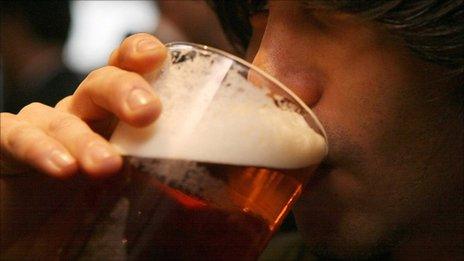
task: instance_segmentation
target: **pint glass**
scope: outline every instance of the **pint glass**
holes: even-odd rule
[[[162,104],[162,113],[156,122],[145,128],[134,128],[120,122],[110,141],[124,154],[125,165],[124,172],[128,184],[124,193],[124,228],[120,240],[123,255],[129,260],[143,259],[208,260],[252,260],[257,259],[301,192],[310,173],[328,152],[324,130],[310,109],[286,87],[259,69],[240,59],[216,49],[205,46],[188,43],[167,44],[169,57],[158,75],[147,75]]]

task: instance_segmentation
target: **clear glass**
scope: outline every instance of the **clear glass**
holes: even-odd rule
[[[311,110],[285,86],[272,77],[243,60],[211,47],[188,43],[172,43],[167,45],[170,56],[161,71],[146,76],[161,99],[163,110],[159,119],[151,126],[139,129],[120,122],[110,141],[121,151],[125,159],[124,175],[127,183],[109,215],[121,214],[124,228],[118,234],[109,227],[101,225],[97,226],[87,243],[77,255],[81,257],[93,257],[105,234],[112,233],[122,258],[131,260],[148,258],[186,260],[194,259],[211,260],[252,260],[257,259],[301,192],[311,172],[327,154],[327,144],[323,128]]]

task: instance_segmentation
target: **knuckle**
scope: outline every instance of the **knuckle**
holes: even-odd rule
[[[9,148],[14,151],[22,150],[29,144],[34,144],[30,142],[30,141],[37,131],[36,127],[25,125],[27,124],[17,124],[17,125],[11,128],[6,135],[6,141]]]
[[[5,126],[8,121],[14,120],[14,119],[16,116],[14,114],[6,112],[1,112],[0,115],[0,124],[1,122],[0,127],[1,127]]]
[[[117,67],[110,65],[102,67],[101,67],[90,72],[84,80],[83,83],[85,83],[92,82],[96,80],[100,80],[101,78],[105,78],[109,75],[108,74],[113,72]]]
[[[71,103],[73,96],[71,95],[68,96],[60,100],[55,106],[55,108],[65,108]]]
[[[120,71],[122,72],[118,74],[118,77],[115,77],[113,80],[120,84],[123,83],[123,85],[125,81],[120,81],[123,79],[127,80],[127,82],[131,82],[132,85],[134,82],[138,83],[136,82],[144,81],[143,77],[137,73],[128,71]]]
[[[112,66],[105,66],[91,71],[79,86],[77,90],[75,91],[74,96],[77,96],[86,95],[90,92],[92,92],[95,88],[99,88],[111,79],[116,67]]]
[[[68,130],[72,128],[77,125],[78,125],[79,119],[78,117],[71,115],[66,115],[61,117],[57,117],[51,120],[49,124],[48,129],[50,132],[55,133],[65,130]]]
[[[75,135],[75,140],[79,140],[79,142],[74,144],[76,145],[72,149],[78,154],[85,153],[85,152],[92,144],[96,144],[96,143],[100,144],[103,142],[101,137],[95,133],[90,131],[84,131]]]
[[[41,110],[47,106],[41,103],[37,102],[32,102],[34,103],[29,104],[24,107],[19,111],[18,115],[26,115],[31,113],[32,112],[36,112]]]
[[[136,73],[127,71],[121,71],[109,79],[108,78],[108,83],[111,87],[111,89],[120,91],[124,92],[128,89],[132,88],[133,86],[137,86],[144,85],[145,81],[142,76]]]
[[[99,68],[92,71],[88,74],[84,81],[84,83],[91,81],[92,81],[99,78],[104,70],[105,67],[101,67],[103,68]]]
[[[87,146],[87,145],[95,142],[100,140],[100,137],[95,133],[88,131],[90,132],[83,132],[79,134],[78,138],[83,146]]]
[[[49,125],[48,132],[51,136],[68,144],[72,144],[79,146],[88,142],[88,140],[93,139],[97,136],[88,126],[85,122],[84,122],[78,117],[74,115],[69,114],[52,120]]]

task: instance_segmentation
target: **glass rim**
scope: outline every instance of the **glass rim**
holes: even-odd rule
[[[226,57],[246,67],[250,68],[259,73],[266,78],[283,90],[299,104],[312,118],[324,137],[326,144],[327,150],[328,152],[328,141],[326,132],[323,126],[317,117],[314,113],[294,92],[281,82],[277,79],[268,73],[254,65],[241,58],[222,50],[206,45],[189,42],[179,41],[175,41],[164,44],[167,48],[177,45],[185,45],[190,46],[195,48],[212,52]]]

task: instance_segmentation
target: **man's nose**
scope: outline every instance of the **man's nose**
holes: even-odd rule
[[[254,65],[263,70],[277,79],[296,94],[298,97],[310,107],[315,106],[321,98],[322,90],[322,85],[324,80],[322,76],[312,64],[304,59],[304,57],[298,57],[298,54],[293,52],[295,47],[289,46],[271,46],[263,41],[254,58],[253,65]],[[276,40],[271,44],[277,44]]]

